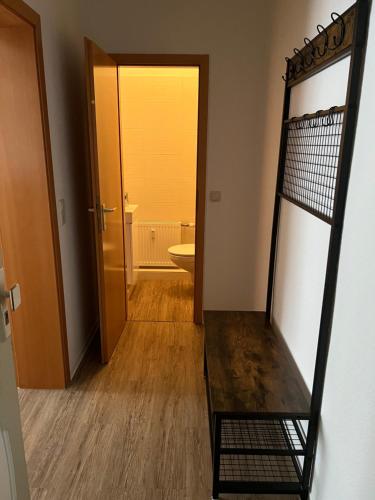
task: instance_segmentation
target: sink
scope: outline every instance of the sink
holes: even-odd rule
[[[138,206],[137,204],[126,204],[125,207],[125,222],[128,223],[132,223],[134,218],[135,211],[137,210]]]

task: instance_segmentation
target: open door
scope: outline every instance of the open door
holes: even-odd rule
[[[21,286],[22,304],[16,312],[9,311],[13,334],[13,342],[18,385],[23,388],[46,389],[64,388],[70,381],[59,238],[48,122],[39,16],[22,2],[0,2],[0,230],[3,242],[4,261],[7,269],[8,288],[16,283]]]
[[[92,205],[89,209],[94,219],[97,266],[102,362],[108,362],[124,329],[127,316],[124,238],[124,222],[120,144],[117,63],[91,41],[85,38],[87,94],[88,118],[90,149],[90,162],[92,185]]]
[[[29,499],[29,491],[21,425],[20,414],[12,351],[10,314],[12,307],[12,295],[6,288],[2,246],[0,232],[0,496],[1,500]]]

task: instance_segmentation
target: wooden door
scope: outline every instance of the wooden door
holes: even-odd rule
[[[19,404],[16,383],[11,338],[11,330],[9,322],[10,302],[6,297],[5,274],[2,245],[0,233],[0,499],[5,500],[19,498],[30,499],[21,425]]]
[[[108,362],[123,331],[127,317],[124,236],[124,220],[120,147],[120,132],[117,65],[111,57],[89,40],[85,38],[88,119],[90,146],[90,159],[92,186],[92,205],[91,210],[95,225],[95,231],[100,319],[102,362]]]
[[[63,388],[69,378],[65,332],[63,299],[58,267],[60,266],[52,169],[50,158],[48,126],[40,38],[40,24],[34,27],[0,5],[0,231],[2,237],[8,288],[18,281],[21,287],[22,304],[11,316],[18,386],[28,388]]]

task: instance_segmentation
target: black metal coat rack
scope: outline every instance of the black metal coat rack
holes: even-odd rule
[[[205,324],[204,361],[213,469],[212,496],[215,500],[223,493],[292,494],[299,495],[302,500],[307,500],[311,488],[333,315],[343,225],[359,104],[369,18],[370,0],[359,0],[342,15],[331,14],[332,23],[326,28],[318,24],[318,35],[312,40],[305,38],[303,49],[294,49],[293,57],[287,59],[282,127],[276,188],[270,258],[267,303],[266,312],[204,311]],[[272,327],[271,320],[281,199],[295,204],[331,226],[331,231],[312,394],[311,395],[281,334]],[[289,118],[291,88],[346,56],[350,56],[350,68],[345,106],[335,106],[296,118]]]
[[[318,35],[312,40],[305,38],[302,50],[295,48],[293,58],[286,58],[285,87],[282,126],[272,232],[269,272],[266,317],[271,320],[281,199],[286,199],[331,225],[331,229],[319,334],[306,444],[306,452],[303,465],[302,484],[305,493],[300,497],[308,498],[318,434],[334,309],[336,288],[346,203],[357,121],[364,64],[371,0],[359,0],[342,15],[331,14],[332,23],[326,28],[321,25],[317,25]],[[350,67],[345,106],[337,107],[296,118],[289,119],[291,89],[316,73],[330,66],[346,56],[350,56]]]

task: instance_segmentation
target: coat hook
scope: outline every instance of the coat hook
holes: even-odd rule
[[[331,20],[332,18],[333,23],[340,26],[340,35],[338,39],[335,34],[333,37],[333,47],[328,47],[329,50],[335,50],[343,43],[345,35],[345,24],[344,20],[341,15],[335,12],[334,11],[331,15]]]
[[[286,72],[283,76],[282,74],[282,79],[286,82],[288,81],[289,75],[289,60],[291,60],[287,57],[285,57],[285,62],[286,60],[287,66]]]
[[[303,121],[303,119],[305,115],[301,118],[295,119],[296,121],[295,120],[295,125],[296,129],[300,130],[304,128],[305,128]]]
[[[317,124],[316,126],[323,125],[323,118],[325,118],[321,116],[321,115],[323,111],[323,109],[322,111],[321,109],[316,112]]]
[[[307,66],[310,67],[313,62],[315,58],[315,48],[312,42],[309,38],[305,37],[304,39],[305,47],[306,45],[307,49],[310,49],[310,62],[308,63],[306,58],[305,58]]]
[[[296,66],[293,61],[289,57],[285,57],[285,61],[287,62],[287,72],[285,76],[284,78],[283,76],[284,81],[286,81],[290,79],[294,79],[296,74]]]
[[[301,72],[301,71],[305,69],[305,60],[304,56],[300,50],[296,48],[293,49],[295,55],[299,56],[300,60],[299,66],[296,65],[296,72],[297,74]]]
[[[318,126],[318,120],[317,122],[316,117],[315,115],[312,119],[311,117],[310,124],[310,128],[317,128]]]
[[[294,116],[290,118],[290,122],[289,127],[292,129],[296,129],[297,127],[296,117]]]
[[[325,27],[318,23],[317,28],[319,34],[324,34],[324,45],[323,52],[321,52],[319,47],[317,47],[317,53],[318,53],[320,58],[324,56],[326,54],[328,47],[328,33]]]
[[[307,116],[308,118],[308,113],[304,113],[302,117],[300,129],[303,129],[308,127],[310,126]]]
[[[326,126],[330,126],[334,124],[334,115],[336,108],[336,106],[332,106],[329,110],[328,114],[326,118],[326,122],[325,124]]]

